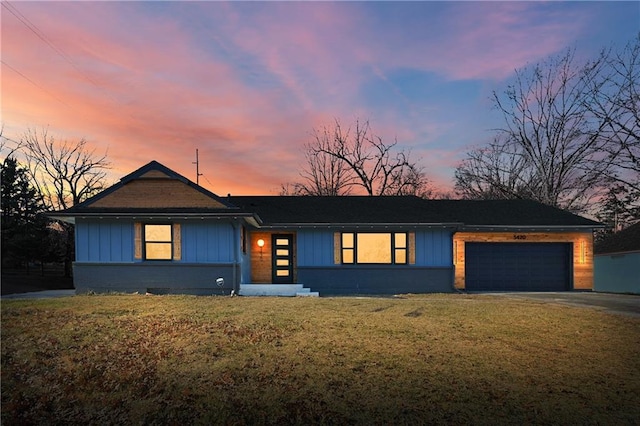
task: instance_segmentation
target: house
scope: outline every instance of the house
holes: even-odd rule
[[[533,201],[521,200],[472,201],[466,200],[426,200],[411,196],[379,197],[357,196],[331,197],[236,196],[220,197],[157,162],[153,161],[121,179],[118,183],[84,202],[66,210],[56,212],[51,216],[75,224],[76,246],[74,281],[77,292],[115,292],[258,295],[263,294],[293,295],[300,294],[389,294],[466,291],[511,291],[590,290],[593,286],[593,230],[599,223]]]
[[[595,265],[594,288],[598,292],[629,293],[640,294],[640,222],[606,238],[595,245]]]

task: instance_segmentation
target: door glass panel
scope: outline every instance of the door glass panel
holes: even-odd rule
[[[289,242],[289,240],[287,239],[276,239],[276,245],[279,246],[288,246]]]
[[[287,270],[280,270],[280,269],[276,271],[276,275],[279,276],[289,276],[289,271]]]
[[[279,266],[288,266],[289,264],[289,263],[288,259],[279,259],[276,262],[278,267]]]
[[[289,250],[287,249],[280,249],[276,250],[276,255],[279,256],[288,256],[289,254]]]

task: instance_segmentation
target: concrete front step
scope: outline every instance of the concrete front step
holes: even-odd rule
[[[314,292],[309,291],[305,292],[300,292],[296,293],[296,296],[299,297],[319,297],[319,292]]]
[[[306,296],[317,297],[320,295],[316,292],[311,292],[309,288],[305,288],[302,284],[240,284],[239,295],[244,296],[286,296],[290,297],[301,296]]]

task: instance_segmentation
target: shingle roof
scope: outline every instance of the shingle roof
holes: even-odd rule
[[[364,196],[318,197],[272,196],[232,196],[229,200],[243,211],[256,212],[266,225],[291,224],[451,224],[471,226],[572,227],[598,227],[599,223],[571,213],[533,201],[526,200],[425,200],[417,197],[405,196],[374,197]]]
[[[448,225],[459,229],[488,228],[527,228],[587,228],[601,226],[596,222],[537,202],[526,200],[426,200],[412,196],[385,196],[379,197],[357,196],[324,197],[302,196],[248,196],[220,197],[155,161],[151,162],[124,177],[112,187],[69,209],[51,213],[51,217],[72,221],[75,216],[162,215],[200,215],[208,217],[241,216],[256,224],[260,223],[266,226],[365,225]],[[132,181],[142,178],[152,171],[161,172],[162,176],[181,181],[189,189],[194,189],[209,198],[218,202],[219,206],[183,208],[172,203],[156,208],[146,208],[127,206],[120,208],[99,207],[97,201],[117,191]]]
[[[380,197],[360,196],[342,196],[334,197],[312,196],[232,196],[230,200],[232,204],[239,206],[243,211],[255,211],[265,224],[345,224],[434,223],[451,223],[455,221],[440,209],[424,210],[424,200],[417,197],[384,196]]]
[[[597,254],[602,254],[635,251],[640,251],[640,222],[610,236],[602,241],[596,243],[593,251]]]

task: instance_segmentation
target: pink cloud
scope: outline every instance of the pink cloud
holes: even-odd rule
[[[303,147],[312,129],[340,119],[344,122],[370,118],[375,131],[389,141],[396,138],[423,158],[427,169],[444,176],[441,164],[450,164],[452,159],[430,149],[430,144],[458,124],[454,120],[443,122],[432,118],[431,111],[440,107],[437,101],[428,99],[418,105],[406,99],[403,109],[392,109],[362,101],[362,89],[373,82],[391,83],[386,76],[398,68],[415,69],[452,79],[505,78],[516,67],[562,48],[582,27],[581,15],[561,28],[556,20],[539,19],[532,28],[527,15],[538,5],[515,3],[450,3],[444,9],[441,27],[456,30],[437,37],[405,37],[421,28],[389,28],[377,25],[366,3],[303,2],[249,3],[189,2],[185,3],[121,2],[64,2],[36,3],[22,2],[14,4],[54,45],[64,51],[65,59],[2,8],[2,60],[21,72],[22,76],[2,66],[2,116],[13,139],[28,127],[48,125],[64,138],[87,137],[100,151],[108,149],[115,180],[154,158],[195,180],[195,148],[201,152],[202,170],[211,175],[202,184],[215,192],[240,194],[275,192],[281,183],[298,179]],[[160,13],[167,4],[172,14]],[[528,25],[532,31],[516,31]]]

